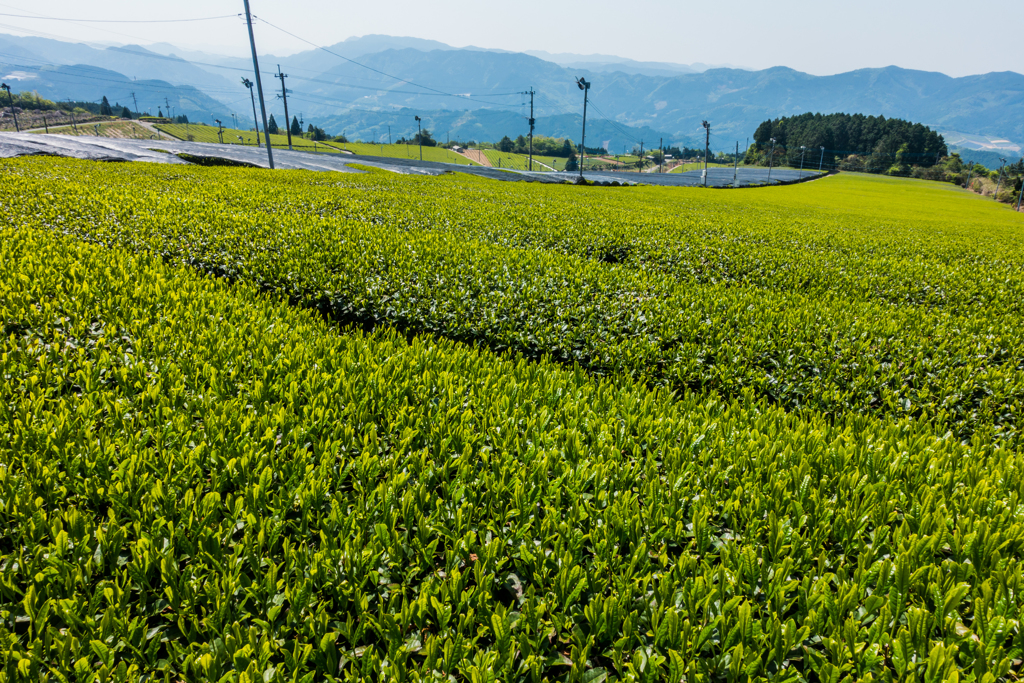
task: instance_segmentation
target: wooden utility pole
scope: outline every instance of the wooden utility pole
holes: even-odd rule
[[[271,140],[267,129],[268,125],[265,104],[260,75],[252,25],[251,15],[249,5],[249,0],[244,0],[245,11],[254,69],[256,83],[259,96],[268,156],[269,169],[274,169]]]
[[[284,105],[285,117],[285,121],[289,150],[292,150],[291,124],[287,104],[287,91],[285,85],[285,78],[289,75],[281,73],[280,65],[278,65],[278,72],[275,76],[281,79],[282,97]]]

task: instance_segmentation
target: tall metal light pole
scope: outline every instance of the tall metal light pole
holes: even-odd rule
[[[255,76],[255,81],[260,101],[264,133],[267,133],[268,126],[266,110],[259,69],[249,4],[249,0],[244,0],[244,4],[249,36]],[[269,134],[265,136],[267,143],[268,162],[270,169],[274,169],[274,163],[272,153],[272,147]]]
[[[218,134],[219,142],[223,145],[223,126],[221,120],[215,118],[215,121],[218,125]]]
[[[703,172],[704,187],[707,187],[708,152],[709,148],[710,130],[711,128],[709,123],[706,120],[702,121],[702,125],[706,130],[706,142],[704,164],[704,174]]]
[[[13,116],[16,127],[16,132],[20,132],[20,128],[17,119],[16,113],[14,109],[13,97],[11,93],[11,88],[8,84],[4,83],[0,85],[0,89],[6,90],[9,97],[12,116]]]
[[[734,158],[734,184],[736,184],[738,176],[738,140],[736,143],[736,152]]]
[[[995,183],[995,201],[998,202],[999,200],[999,189],[1002,185],[1002,167],[1007,165],[1007,159],[999,159],[1000,162],[1002,162],[999,166],[999,179]]]
[[[821,156],[819,164],[819,172],[823,171],[822,170],[823,163],[823,159],[825,148],[824,146],[820,146],[821,154]]]
[[[585,95],[583,115],[583,121],[581,143],[581,152],[579,168],[579,175],[582,180],[583,177],[583,170],[585,159],[585,138],[586,116],[589,90],[592,84],[586,81],[582,76],[577,81],[578,88],[584,91]]]
[[[800,148],[801,150],[801,162],[800,169],[801,173],[802,173],[804,162],[804,157],[807,147],[802,145]]]
[[[422,140],[421,117],[417,116],[415,118],[418,128],[418,136],[417,136],[419,144],[419,159],[422,163]]]
[[[768,184],[770,184],[771,173],[773,165],[774,153],[775,146],[776,142],[776,138],[771,138],[772,146],[770,157],[770,161],[768,179]]]
[[[254,122],[256,130],[257,146],[261,146],[259,130],[259,122],[256,115],[255,102],[252,89],[254,84],[246,78],[242,77],[242,84],[249,89],[251,97],[254,117]]]

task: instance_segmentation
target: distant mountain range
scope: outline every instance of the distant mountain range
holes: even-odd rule
[[[818,77],[781,67],[757,71],[717,66],[640,62],[611,55],[518,53],[474,47],[457,48],[433,40],[372,35],[342,41],[323,50],[311,50],[284,57],[260,56],[268,108],[283,122],[279,80],[271,78],[278,65],[288,74],[289,111],[333,133],[344,130],[351,138],[378,139],[389,124],[394,138],[416,132],[414,114],[426,120],[437,136],[491,141],[528,132],[529,97],[520,93],[534,88],[537,133],[580,137],[573,129],[582,115],[583,98],[574,81],[581,76],[592,82],[588,115],[588,146],[608,141],[613,150],[639,142],[700,146],[703,142],[702,119],[711,122],[713,150],[733,150],[737,141],[743,146],[762,120],[808,112],[848,112],[903,118],[933,127],[964,148],[1017,156],[1024,145],[1024,75],[1010,71],[958,78],[892,67]],[[221,118],[233,111],[245,122],[252,119],[248,93],[238,81],[252,72],[250,60],[179,49],[170,44],[97,48],[42,38],[0,37],[0,63],[8,83],[50,97],[108,98],[126,102],[122,90],[134,87],[141,107],[152,110],[167,97],[178,96],[182,114]],[[122,76],[84,71],[83,64]],[[83,74],[75,85],[68,80],[73,73]]]

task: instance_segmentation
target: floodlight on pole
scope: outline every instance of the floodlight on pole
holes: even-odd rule
[[[771,138],[772,145],[769,162],[770,161],[768,177],[767,183],[770,184],[771,174],[773,164],[775,144],[776,144],[776,138]]]
[[[13,97],[11,92],[11,88],[8,84],[4,83],[0,85],[0,89],[6,90],[9,97],[10,104],[12,116],[13,116],[16,128],[16,132],[20,132],[20,128],[18,122],[14,106]]]
[[[419,155],[421,163],[422,161],[422,137],[421,118],[417,115],[415,118],[418,128]]]
[[[801,162],[800,169],[801,173],[802,173],[804,162],[804,157],[807,147],[802,145],[800,148],[801,150]]]
[[[585,159],[585,138],[586,118],[589,90],[592,84],[586,81],[582,76],[576,80],[577,87],[585,93],[583,116],[583,121],[580,152],[579,177],[583,179],[583,170]]]
[[[256,112],[253,90],[254,83],[243,76],[242,81],[243,85],[249,89],[252,103],[255,127],[256,131],[256,139],[258,148],[261,146],[259,129],[259,123]]]
[[[223,144],[223,126],[220,119],[215,119],[215,121],[218,125],[219,129],[218,130],[218,137],[221,144]]]
[[[702,121],[702,127],[706,130],[706,142],[704,162],[703,179],[703,184],[705,188],[707,186],[708,151],[709,147],[710,133],[711,127],[707,120]]]
[[[819,147],[821,151],[821,156],[819,164],[819,172],[823,171],[822,170],[825,147],[823,145]]]

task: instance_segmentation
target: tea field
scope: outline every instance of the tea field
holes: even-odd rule
[[[593,188],[497,183],[457,174],[436,178],[30,160],[1,160],[0,289],[0,681],[211,680],[698,681],[1017,680],[1024,654],[1021,630],[1024,468],[1018,422],[1022,389],[1020,216],[948,186],[878,177],[840,176],[792,187],[723,192],[654,188]]]

